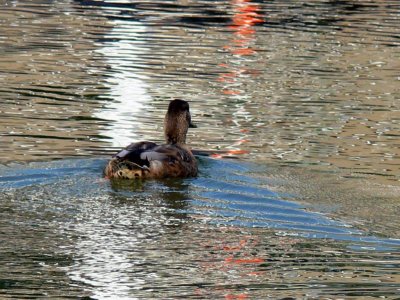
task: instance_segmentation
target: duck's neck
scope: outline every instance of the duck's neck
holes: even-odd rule
[[[184,136],[183,138],[179,136],[173,135],[171,135],[167,133],[165,133],[166,143],[169,144],[173,145],[177,144],[179,145],[183,145],[186,143],[186,139]]]
[[[186,135],[188,130],[188,126],[186,124],[186,118],[185,120],[183,116],[172,116],[168,112],[164,120],[164,131],[165,139],[167,144],[177,144],[184,145],[186,142]]]

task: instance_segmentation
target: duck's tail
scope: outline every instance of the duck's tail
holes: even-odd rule
[[[125,160],[121,160],[118,158],[112,158],[108,163],[104,170],[104,173],[107,178],[133,179],[138,178],[145,178],[149,170],[147,166],[141,166],[133,162]]]

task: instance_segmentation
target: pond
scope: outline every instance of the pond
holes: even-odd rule
[[[395,298],[400,292],[400,142],[400,46],[399,7],[397,1],[256,1],[245,0],[217,1],[139,1],[5,0],[0,11],[0,204],[0,298],[171,299],[336,299]],[[179,98],[189,100],[193,119],[198,127],[189,131],[188,142],[195,150],[230,151],[230,155],[198,156],[199,174],[196,178],[138,181],[108,181],[101,172],[111,155],[131,142],[146,140],[163,142],[163,119],[169,100]]]

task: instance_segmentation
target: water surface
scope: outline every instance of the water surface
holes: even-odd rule
[[[201,176],[193,179],[138,182],[122,181],[110,182],[99,175],[106,161],[102,159],[81,159],[34,163],[4,167],[0,171],[0,187],[3,191],[1,221],[2,234],[0,290],[5,297],[89,297],[94,299],[121,298],[228,298],[308,297],[312,298],[350,296],[394,296],[400,287],[398,278],[400,240],[374,235],[361,228],[318,212],[315,208],[303,203],[300,197],[280,192],[280,186],[290,185],[290,179],[276,178],[279,170],[261,169],[250,164],[208,159],[200,159]],[[263,174],[263,179],[255,177],[254,170]]]
[[[335,298],[395,297],[399,292],[399,205],[400,155],[399,148],[400,100],[399,4],[395,1],[158,1],[6,1],[0,11],[0,190],[0,262],[0,296],[4,298],[69,297],[112,298],[172,298],[273,299],[287,297],[316,299]],[[162,118],[171,98],[189,99],[193,118],[199,128],[190,131],[188,141],[196,149],[246,150],[239,160],[200,158],[200,174],[198,178],[137,183],[111,182],[103,178],[102,169],[109,155],[128,143],[146,139],[162,142]]]

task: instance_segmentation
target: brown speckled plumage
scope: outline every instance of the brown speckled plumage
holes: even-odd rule
[[[166,144],[158,145],[152,142],[140,142],[131,144],[126,148],[115,155],[108,163],[104,171],[105,175],[109,178],[122,178],[126,179],[149,178],[184,177],[192,177],[197,175],[197,163],[195,157],[186,145],[186,135],[189,127],[195,127],[191,122],[191,117],[189,109],[189,104],[183,100],[176,99],[170,102],[164,121],[164,131],[166,140]]]

